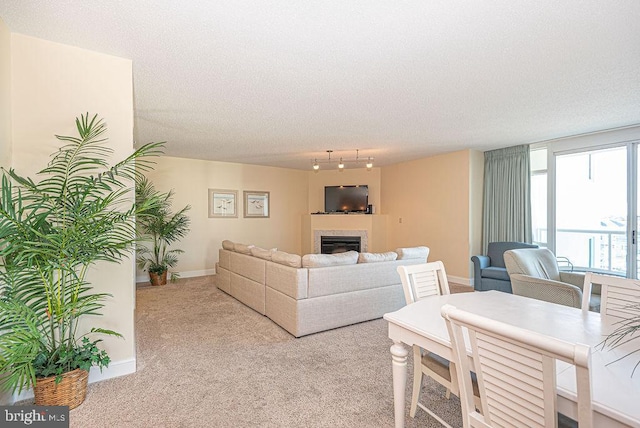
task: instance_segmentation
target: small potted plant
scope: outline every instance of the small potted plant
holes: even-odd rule
[[[144,178],[136,184],[136,199],[138,204],[144,204],[150,200],[156,200],[160,202],[137,218],[137,225],[140,244],[136,250],[136,260],[139,268],[148,271],[151,285],[166,285],[168,269],[176,266],[178,260],[177,255],[184,252],[179,249],[169,249],[170,245],[178,241],[186,235],[189,231],[190,218],[185,214],[190,208],[189,204],[175,213],[171,211],[173,195],[173,190],[166,193],[162,193],[156,190],[153,184],[148,179]],[[170,280],[175,280],[179,275],[173,272]]]
[[[101,339],[92,339],[97,334],[120,336],[117,332],[97,327],[86,330],[79,328],[80,320],[87,315],[98,316],[109,294],[96,292],[85,278],[89,268],[97,262],[120,262],[125,255],[130,253],[135,242],[135,218],[158,202],[151,198],[137,206],[130,196],[130,190],[142,172],[150,168],[149,156],[162,154],[162,143],[146,144],[122,161],[110,167],[108,161],[113,151],[105,143],[106,124],[96,116],[86,114],[75,120],[79,136],[55,136],[64,144],[52,157],[47,167],[37,174],[43,177],[39,182],[20,175],[14,170],[2,170],[2,189],[0,197],[0,386],[15,393],[33,387],[36,405],[58,405],[76,407],[84,401],[89,370],[92,366],[105,367],[110,363],[107,353],[98,347]]]

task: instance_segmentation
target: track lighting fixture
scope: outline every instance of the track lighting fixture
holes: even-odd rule
[[[359,158],[359,149],[356,149],[356,155],[355,159],[350,159],[342,157],[341,156],[337,162],[338,171],[344,171],[346,164],[356,163],[355,168],[362,167],[362,162],[369,172],[373,167],[373,162],[374,158],[370,156],[366,158],[366,160]],[[320,160],[316,158],[312,160],[312,167],[314,171],[320,171],[320,164],[331,164],[336,163],[336,161],[330,157],[334,150],[325,150],[328,154],[327,159],[320,159]]]

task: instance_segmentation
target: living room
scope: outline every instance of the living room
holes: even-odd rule
[[[227,239],[300,253],[302,249],[302,219],[314,212],[323,210],[323,189],[325,185],[366,184],[370,187],[370,203],[376,207],[376,215],[387,215],[387,232],[378,249],[384,251],[401,246],[428,245],[432,250],[432,259],[444,259],[452,276],[466,282],[470,276],[470,255],[480,248],[482,153],[474,150],[466,150],[384,167],[313,172],[245,164],[167,157],[160,157],[150,177],[160,189],[176,189],[175,205],[192,204],[192,232],[180,243],[185,252],[177,269],[185,277],[212,274],[222,240]],[[4,92],[12,95],[3,98],[2,163],[31,176],[57,148],[53,134],[70,134],[73,130],[73,118],[86,109],[108,118],[109,140],[117,155],[124,156],[131,150],[133,119],[131,61],[103,54],[10,32],[6,25],[0,25],[0,51],[3,67],[0,80]],[[135,274],[135,264],[133,260],[119,266],[99,265],[89,274],[96,289],[113,294],[104,311],[107,326],[130,338],[134,336],[135,289],[131,279]],[[270,192],[270,217],[266,219],[242,218],[209,218],[207,214],[208,192],[212,188]],[[135,372],[135,345],[134,341],[105,338],[104,345],[113,361],[107,371],[92,373],[91,381]]]
[[[373,251],[385,251],[400,247],[427,245],[431,250],[429,260],[443,260],[451,281],[469,286],[472,275],[470,257],[481,252],[484,151],[462,140],[464,148],[365,169],[322,169],[316,172],[311,169],[311,158],[306,170],[244,163],[173,156],[161,156],[149,177],[161,190],[175,189],[175,206],[191,205],[192,232],[179,244],[185,252],[177,268],[184,278],[214,274],[221,241],[226,239],[301,254],[307,252],[309,238],[305,234],[305,218],[323,209],[323,188],[330,185],[369,185],[369,201],[375,208],[375,215],[384,218],[385,232],[375,237]],[[73,118],[84,112],[97,113],[106,118],[109,126],[109,140],[119,158],[130,153],[135,137],[136,116],[145,114],[136,110],[133,97],[136,78],[132,60],[14,32],[0,20],[0,91],[3,95],[0,101],[0,164],[32,176],[58,147],[53,134],[68,135],[73,129]],[[108,327],[120,331],[128,340],[106,339],[104,344],[112,358],[112,366],[104,374],[92,373],[92,381],[135,372],[136,366],[135,322],[135,278],[142,276],[132,260],[119,266],[99,265],[91,274],[92,282],[98,289],[113,294],[103,317]],[[208,189],[224,189],[238,191],[238,218],[212,218],[208,216]],[[244,218],[242,194],[245,190],[270,192],[269,218]],[[579,127],[549,130],[550,135],[560,138],[580,133]],[[623,117],[615,124],[620,127],[638,123]],[[386,155],[382,150],[375,158],[382,161]],[[624,91],[634,93],[638,87],[626,87]],[[606,127],[589,130],[602,132]],[[351,152],[345,148],[345,157]]]

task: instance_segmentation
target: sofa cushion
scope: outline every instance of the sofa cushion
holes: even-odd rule
[[[394,252],[376,253],[368,253],[364,252],[359,254],[358,259],[358,263],[368,263],[389,261],[393,261],[397,259],[398,254]]]
[[[302,267],[308,268],[312,268],[334,266],[338,266],[356,264],[358,260],[358,252],[354,251],[349,251],[347,252],[332,254],[307,254],[302,257]]]
[[[271,256],[271,259],[273,262],[292,267],[299,268],[302,266],[301,256],[296,254],[292,254],[281,251],[274,251]]]
[[[481,270],[481,274],[482,278],[490,278],[499,280],[510,281],[510,278],[506,269],[506,268],[493,267],[489,267]]]
[[[228,240],[223,240],[222,243],[222,248],[226,250],[234,251],[234,244],[232,241]]]
[[[235,243],[234,246],[234,251],[238,253],[249,255],[251,255],[251,248],[255,247],[252,245],[247,245],[239,243]]]
[[[250,253],[252,256],[260,258],[266,260],[272,260],[272,254],[277,250],[275,249],[265,249],[258,247],[255,246],[250,249]]]
[[[386,262],[336,266],[329,266],[321,268],[308,268],[308,298],[354,292],[388,286],[397,286],[402,288],[400,277],[397,272],[397,267],[401,265],[410,265],[422,263],[420,259],[410,259],[406,260],[399,260]]]
[[[426,263],[429,253],[430,249],[425,246],[420,246],[416,247],[398,248],[395,251],[398,255],[397,259],[400,260],[410,259],[414,259],[418,258],[423,259]]]

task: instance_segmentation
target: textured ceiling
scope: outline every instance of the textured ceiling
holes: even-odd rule
[[[135,136],[138,142],[168,140],[167,154],[172,156],[309,169],[312,158],[326,158],[325,150],[334,149],[333,157],[353,157],[358,148],[362,157],[375,156],[377,166],[468,148],[486,150],[640,123],[640,0],[565,0],[417,1],[343,0],[199,1],[143,0],[129,1],[3,0],[0,4],[0,17],[11,31],[132,59],[134,76]]]

